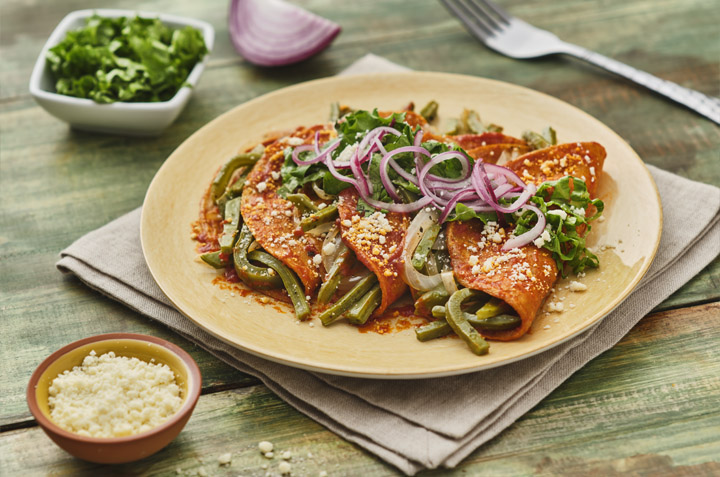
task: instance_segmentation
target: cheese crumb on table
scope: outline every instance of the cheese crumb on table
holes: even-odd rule
[[[261,441],[258,445],[259,450],[263,453],[271,452],[274,448],[274,447],[272,443],[268,441]]]
[[[282,473],[280,474],[286,475],[291,473],[291,466],[288,462],[284,461],[278,465],[278,470]]]
[[[232,454],[228,452],[228,453],[221,454],[218,458],[218,462],[220,466],[224,466],[230,464],[232,460]]]
[[[92,350],[83,360],[82,364],[57,376],[50,385],[48,402],[52,421],[64,429],[83,436],[105,438],[128,436],[148,431],[160,425],[177,412],[183,404],[182,391],[172,370],[165,364],[145,362],[136,358],[118,356],[112,351],[99,356]]]

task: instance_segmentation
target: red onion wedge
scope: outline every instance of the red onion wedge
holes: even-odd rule
[[[338,24],[280,0],[231,0],[229,15],[229,32],[235,49],[249,62],[263,66],[281,66],[299,62],[312,56],[326,48],[340,32],[341,28]]]

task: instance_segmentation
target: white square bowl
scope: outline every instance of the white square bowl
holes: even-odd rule
[[[74,128],[85,130],[117,134],[141,136],[150,136],[159,134],[175,120],[187,103],[204,69],[214,42],[214,28],[204,21],[150,12],[112,9],[77,10],[67,15],[53,31],[38,57],[30,78],[29,90],[36,102],[52,115],[68,123]],[[208,51],[203,60],[195,65],[186,81],[192,87],[184,86],[170,100],[162,102],[118,102],[107,104],[100,104],[90,99],[78,98],[56,93],[55,82],[47,65],[46,56],[48,49],[54,47],[64,39],[68,31],[84,26],[85,20],[94,14],[109,18],[139,16],[145,18],[159,18],[161,22],[172,28],[194,27],[202,33]]]

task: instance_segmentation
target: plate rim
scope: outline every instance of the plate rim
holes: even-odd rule
[[[165,296],[180,313],[201,329],[233,348],[273,362],[312,372],[341,376],[370,379],[415,380],[468,374],[502,366],[526,359],[552,349],[597,325],[626,300],[647,273],[655,258],[662,236],[662,230],[664,218],[661,199],[657,186],[647,165],[627,141],[600,120],[570,103],[545,93],[526,87],[494,79],[462,74],[425,71],[405,71],[401,72],[378,72],[344,76],[342,75],[315,79],[280,88],[236,105],[208,122],[189,136],[173,150],[155,174],[146,193],[141,211],[140,229],[141,247],[145,261],[153,279]],[[618,295],[612,305],[598,313],[598,317],[574,332],[562,336],[540,347],[501,361],[470,366],[462,366],[435,372],[412,372],[398,373],[377,371],[373,372],[351,371],[330,367],[309,359],[304,362],[300,362],[268,354],[260,350],[238,344],[185,312],[167,292],[151,263],[146,242],[146,204],[158,179],[176,154],[192,139],[221,122],[239,108],[249,107],[258,102],[267,101],[277,95],[289,94],[293,91],[351,78],[355,80],[370,79],[374,80],[383,77],[422,76],[441,78],[455,78],[489,83],[512,89],[562,103],[576,114],[582,115],[614,137],[639,163],[655,193],[654,197],[658,207],[658,233],[651,252],[622,294]]]

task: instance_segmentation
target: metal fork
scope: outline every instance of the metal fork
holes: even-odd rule
[[[678,85],[576,45],[562,41],[556,35],[533,26],[513,16],[489,0],[441,0],[451,12],[457,16],[472,34],[493,50],[510,57],[518,59],[534,58],[555,54],[564,54],[571,55],[596,65],[606,70],[619,75],[673,100],[720,124],[720,99],[707,96],[699,92]]]

